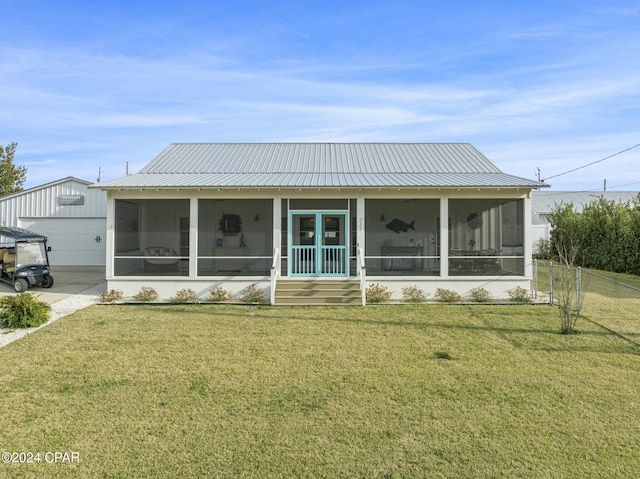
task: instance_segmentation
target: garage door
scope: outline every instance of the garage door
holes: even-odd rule
[[[105,244],[106,218],[20,218],[20,227],[45,235],[48,239],[48,245],[52,250],[49,254],[50,265],[105,265],[106,246]]]

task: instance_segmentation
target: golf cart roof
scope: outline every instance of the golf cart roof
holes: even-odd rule
[[[13,247],[16,241],[23,241],[27,242],[31,241],[38,242],[47,240],[46,236],[24,229],[16,227],[12,227],[0,226],[0,248],[5,247]]]

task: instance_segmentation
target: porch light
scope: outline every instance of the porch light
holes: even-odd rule
[[[381,221],[383,222],[386,221],[385,215],[383,215],[385,214],[381,215],[380,220]]]

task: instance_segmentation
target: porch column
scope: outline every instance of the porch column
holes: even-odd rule
[[[440,276],[444,278],[449,277],[449,269],[448,265],[449,259],[448,255],[449,247],[449,231],[448,227],[449,223],[449,206],[447,197],[442,197],[440,200],[440,270]]]
[[[277,247],[281,258],[287,253],[282,251],[281,232],[282,226],[282,222],[281,218],[282,214],[282,197],[275,197],[273,200],[273,236],[272,241],[274,252]],[[276,265],[276,270],[279,276],[282,276],[281,267],[282,261],[278,261]]]
[[[531,190],[525,196],[523,202],[523,221],[524,233],[523,237],[524,269],[524,274],[525,278],[531,278],[533,273],[532,268],[532,213]]]
[[[198,209],[198,197],[190,197],[190,214],[189,212],[190,219],[189,246],[189,277],[194,279],[197,275],[198,247],[198,222],[199,218]]]
[[[357,230],[356,235],[356,247],[364,253],[365,249],[365,216],[365,197],[357,197],[356,202],[356,226]],[[356,261],[356,272],[359,277],[361,270],[360,263]]]
[[[115,221],[115,201],[108,192],[107,213],[106,221],[107,219],[106,232],[106,248],[105,271],[105,278],[113,278],[114,268],[115,242],[115,231],[114,227]]]

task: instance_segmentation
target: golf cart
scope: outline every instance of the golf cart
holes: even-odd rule
[[[15,292],[25,291],[31,286],[39,285],[45,288],[52,288],[54,281],[50,273],[48,253],[52,249],[47,246],[47,237],[21,228],[0,226],[0,281],[13,285]]]

